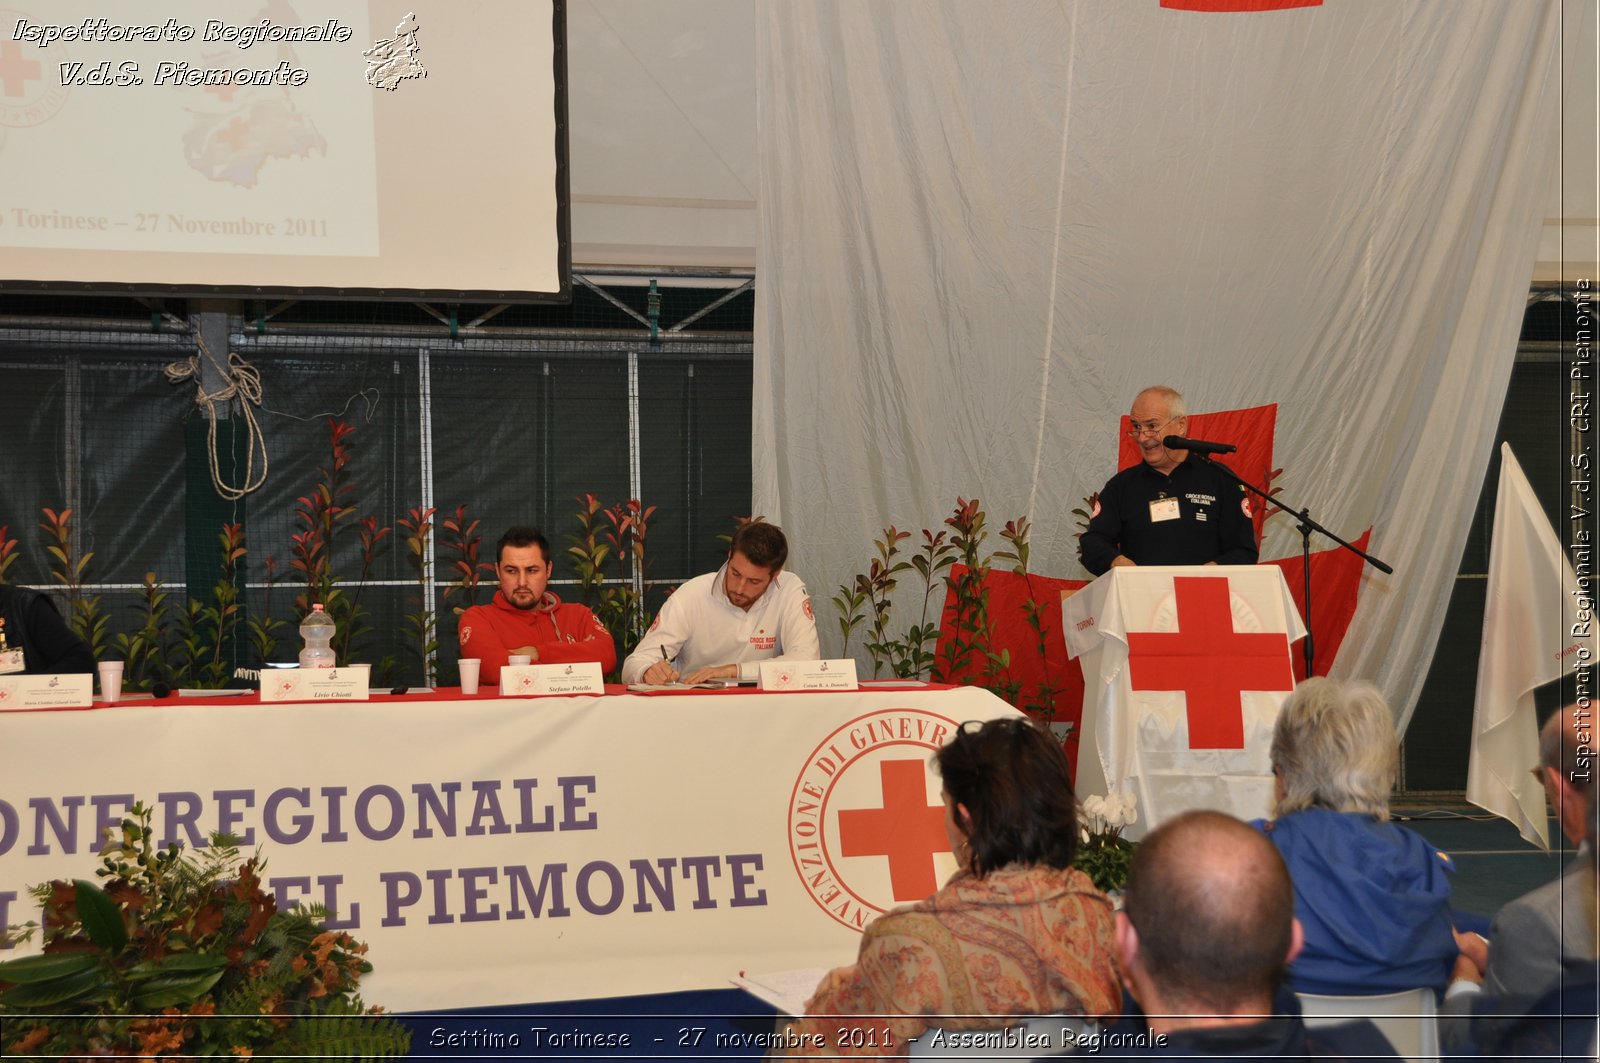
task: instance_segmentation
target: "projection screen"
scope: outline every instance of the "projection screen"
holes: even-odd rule
[[[522,302],[569,297],[564,0],[150,0],[138,4],[88,0],[0,0],[0,288],[11,290],[359,297],[460,296]]]

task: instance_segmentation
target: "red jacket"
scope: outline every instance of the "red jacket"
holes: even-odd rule
[[[517,648],[532,645],[536,651],[535,663],[599,662],[604,673],[610,674],[617,664],[613,637],[586,606],[561,602],[558,596],[547,590],[536,608],[524,610],[511,605],[498,590],[490,604],[470,607],[462,616],[458,625],[460,657],[481,659],[481,681],[498,684],[500,669],[508,663],[508,655]]]

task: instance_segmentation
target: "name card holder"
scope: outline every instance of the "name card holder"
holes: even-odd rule
[[[263,670],[261,681],[260,698],[262,702],[364,701],[370,698],[370,664],[354,664],[329,668],[298,668]]]
[[[504,666],[500,671],[500,692],[502,696],[546,696],[576,694],[604,694],[603,670],[598,662]]]
[[[851,659],[831,659],[814,661],[777,660],[760,662],[760,688],[765,691],[810,690],[859,690],[855,661]]]
[[[92,706],[94,676],[90,674],[41,674],[37,675],[12,675],[0,676],[0,711],[17,711],[39,709],[85,708]]]

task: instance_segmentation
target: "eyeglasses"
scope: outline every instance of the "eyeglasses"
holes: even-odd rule
[[[1127,434],[1131,438],[1137,439],[1144,434],[1158,435],[1168,425],[1180,418],[1172,417],[1164,421],[1143,423],[1137,422],[1131,422]]]

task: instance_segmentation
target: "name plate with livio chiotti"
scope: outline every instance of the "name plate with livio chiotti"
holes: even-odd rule
[[[812,661],[777,660],[760,662],[760,688],[765,691],[803,690],[855,690],[859,688],[855,663],[851,658]]]
[[[94,676],[88,674],[0,675],[0,711],[16,711],[38,709],[85,708],[92,704]]]
[[[503,666],[500,671],[500,692],[502,696],[536,696],[604,693],[604,681],[602,669],[598,662]]]
[[[260,695],[263,702],[353,701],[368,700],[370,695],[370,664],[355,664],[330,668],[299,668],[262,670]]]

